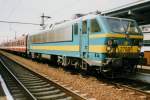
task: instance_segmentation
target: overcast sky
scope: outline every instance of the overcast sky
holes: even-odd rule
[[[76,13],[85,13],[98,10],[101,11],[103,11],[118,7],[123,5],[131,3],[137,1],[143,1],[141,0],[0,0],[0,21],[4,21],[2,20],[9,21],[25,22],[30,23],[41,23],[41,21],[40,16],[42,15],[43,11],[45,15],[53,17],[51,19],[45,21],[51,23],[54,21],[62,20],[71,18],[72,15]],[[27,33],[40,31],[40,26],[27,25],[15,24],[0,23],[0,41],[4,41],[8,38],[14,38],[15,34],[18,36],[24,33]]]

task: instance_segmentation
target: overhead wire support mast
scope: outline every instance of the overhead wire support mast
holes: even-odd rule
[[[40,27],[41,25],[43,29],[45,29],[45,25],[44,27],[45,24],[45,22],[44,18],[48,18],[46,19],[52,18],[50,16],[46,16],[45,17],[44,12],[41,17],[41,22]]]
[[[8,23],[21,24],[25,24],[36,25],[40,25],[42,24],[31,23],[19,22],[8,21],[4,21],[0,20],[0,23]]]

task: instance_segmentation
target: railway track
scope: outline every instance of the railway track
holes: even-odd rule
[[[23,67],[17,63],[5,57],[0,56],[0,72],[2,75],[6,83],[6,84],[9,88],[10,92],[12,95],[14,99],[19,100],[85,100],[87,99],[83,97],[77,94],[77,93],[70,90],[53,81],[41,76],[36,73],[29,70]]]
[[[111,84],[116,86],[114,87],[120,88],[122,90],[132,90],[132,94],[135,95],[133,94],[138,95],[142,95],[142,98],[145,100],[150,100],[150,84],[148,83],[143,82],[138,80],[134,80],[126,78],[122,78],[124,79],[120,79],[114,80],[110,82],[110,79],[109,82]]]
[[[110,80],[112,81],[105,79],[100,79],[101,81],[105,81],[103,82],[109,85],[114,85],[116,89],[117,88],[121,90],[133,90],[130,92],[134,95],[138,95],[142,97],[143,98],[145,99],[143,100],[149,100],[150,98],[150,84],[149,83],[145,83],[140,81],[129,79],[125,78],[127,79],[123,78],[125,79]],[[11,63],[8,64],[11,65]]]

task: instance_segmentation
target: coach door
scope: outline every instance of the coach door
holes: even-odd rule
[[[88,58],[89,54],[88,56],[89,48],[89,25],[88,20],[84,20],[86,21],[81,21],[80,28],[80,56],[83,58]]]

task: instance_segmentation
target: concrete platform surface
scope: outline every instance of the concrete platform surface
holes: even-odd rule
[[[150,66],[141,65],[143,66],[140,65],[136,66],[140,69],[145,69],[150,70]]]

